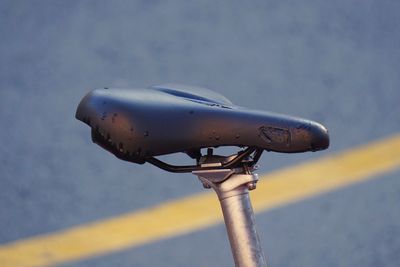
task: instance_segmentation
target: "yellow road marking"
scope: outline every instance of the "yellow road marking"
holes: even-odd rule
[[[0,246],[0,267],[24,267],[47,266],[70,261],[78,260],[137,246],[157,240],[205,228],[221,222],[222,217],[218,202],[213,192],[207,192],[163,204],[144,210],[130,213],[109,219],[83,225],[61,231],[4,244]],[[251,193],[254,208],[256,212],[266,211],[293,202],[365,180],[400,167],[400,135],[395,135],[386,139],[317,160],[273,172],[261,177],[256,190]]]

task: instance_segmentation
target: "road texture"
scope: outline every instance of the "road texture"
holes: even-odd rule
[[[171,175],[148,165],[140,166],[120,161],[91,143],[88,127],[74,119],[75,108],[85,93],[97,87],[137,87],[172,82],[208,87],[221,93],[238,105],[305,117],[323,123],[330,130],[331,146],[328,151],[298,155],[264,154],[260,162],[262,174],[308,160],[312,160],[395,134],[400,132],[400,75],[400,53],[398,49],[400,40],[400,3],[393,1],[341,1],[329,2],[255,1],[251,3],[203,1],[95,1],[3,1],[0,5],[0,119],[2,124],[0,154],[0,244],[5,245],[13,241],[59,231],[82,224],[109,218],[204,191],[198,181],[189,174]],[[375,179],[256,215],[269,266],[400,266],[400,188],[399,171],[394,170]],[[229,266],[233,265],[224,228],[218,225],[200,231],[89,259],[61,264],[67,266]]]

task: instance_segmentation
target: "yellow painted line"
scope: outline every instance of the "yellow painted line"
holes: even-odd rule
[[[22,267],[45,266],[87,258],[145,244],[157,240],[205,228],[221,222],[222,218],[218,202],[213,192],[207,192],[163,204],[144,210],[130,213],[109,219],[79,226],[61,231],[4,244],[0,246],[0,267]],[[396,135],[386,139],[372,143],[347,151],[270,173],[261,177],[256,190],[251,193],[254,209],[258,212],[267,211],[285,204],[291,203],[352,184],[363,181],[400,167],[400,135]]]

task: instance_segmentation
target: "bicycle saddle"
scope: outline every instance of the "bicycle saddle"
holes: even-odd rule
[[[81,100],[76,112],[76,118],[88,124],[91,128],[93,142],[101,146],[119,158],[128,161],[141,164],[148,162],[170,171],[188,171],[194,169],[172,169],[170,165],[163,163],[154,157],[177,152],[184,152],[199,161],[201,157],[200,149],[224,146],[248,147],[234,158],[238,163],[254,152],[257,161],[263,150],[287,153],[324,150],[329,146],[329,138],[327,130],[320,124],[309,120],[263,111],[252,110],[235,105],[222,95],[207,89],[188,86],[167,84],[143,89],[123,89],[111,88],[97,89],[90,92]]]

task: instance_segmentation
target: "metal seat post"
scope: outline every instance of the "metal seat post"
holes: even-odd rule
[[[263,253],[258,235],[256,230],[254,214],[249,196],[249,190],[255,189],[258,178],[257,174],[254,174],[244,168],[239,168],[235,169],[205,170],[193,171],[192,173],[197,175],[205,188],[213,188],[217,194],[220,202],[228,235],[235,264],[238,267],[254,267],[267,266],[265,257]]]

